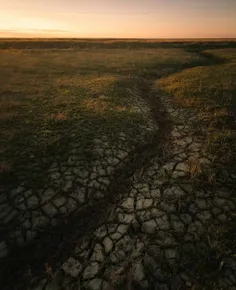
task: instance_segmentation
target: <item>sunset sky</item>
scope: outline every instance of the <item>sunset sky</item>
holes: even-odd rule
[[[85,37],[144,38],[226,38],[232,37],[236,38],[236,0],[42,0],[38,1],[34,0],[0,0],[0,37],[77,37],[81,38]]]

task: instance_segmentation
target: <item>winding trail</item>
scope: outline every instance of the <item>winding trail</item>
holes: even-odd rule
[[[235,215],[235,203],[232,189],[224,184],[211,183],[209,178],[214,175],[214,157],[206,154],[207,130],[199,126],[195,111],[174,106],[171,98],[163,95],[152,88],[152,84],[144,81],[142,89],[144,99],[151,111],[158,128],[150,143],[140,146],[129,153],[129,161],[118,169],[104,192],[104,196],[95,203],[88,204],[79,211],[73,211],[67,219],[63,218],[54,226],[49,226],[24,248],[14,250],[2,260],[2,289],[20,289],[51,290],[74,289],[108,290],[115,289],[205,289],[236,289],[236,259],[232,256],[217,256],[222,246],[217,236],[225,228]],[[232,184],[236,176],[230,176]]]

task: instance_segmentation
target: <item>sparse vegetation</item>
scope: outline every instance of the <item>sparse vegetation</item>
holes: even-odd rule
[[[0,65],[1,69],[0,84],[0,110],[1,134],[0,142],[1,162],[1,172],[9,173],[9,168],[12,168],[10,174],[25,167],[32,158],[39,158],[48,157],[52,154],[60,154],[62,158],[71,139],[78,141],[81,145],[81,150],[86,149],[92,145],[92,140],[101,134],[109,136],[110,141],[119,132],[129,132],[131,142],[135,135],[139,134],[137,123],[144,124],[142,113],[137,110],[130,99],[131,97],[128,89],[137,86],[137,76],[142,77],[151,73],[155,75],[164,74],[166,68],[180,69],[185,63],[186,59],[191,63],[198,63],[202,59],[196,54],[192,54],[179,49],[150,49],[144,50],[110,49],[68,50],[26,50],[2,50]]]
[[[224,50],[214,50],[205,51],[206,54],[220,59],[222,63],[208,66],[201,66],[185,70],[181,72],[172,75],[166,78],[162,78],[158,83],[162,90],[174,96],[174,101],[182,106],[196,108],[200,122],[208,127],[210,135],[208,149],[210,154],[218,155],[221,161],[230,162],[233,164],[235,156],[235,148],[236,126],[235,122],[236,112],[236,86],[235,82],[236,74],[236,49],[226,49]]]
[[[60,252],[66,252],[66,247],[71,246],[69,253],[65,253],[65,259],[76,249],[77,268],[76,287],[80,288],[86,279],[78,276],[87,268],[90,257],[95,256],[93,264],[102,261],[100,271],[104,271],[107,280],[110,275],[109,289],[135,289],[134,274],[138,265],[143,266],[150,245],[158,248],[157,259],[160,264],[144,268],[151,272],[164,266],[169,275],[163,280],[170,280],[172,272],[184,271],[191,279],[184,280],[182,289],[218,289],[217,279],[226,259],[235,256],[235,222],[227,218],[235,211],[234,203],[224,194],[234,190],[236,185],[227,184],[227,189],[218,196],[214,191],[227,183],[223,171],[227,168],[227,174],[235,174],[236,148],[236,55],[235,42],[170,41],[166,42],[129,40],[84,40],[66,41],[2,40],[0,44],[1,53],[0,66],[0,122],[1,126],[0,147],[0,181],[4,186],[16,182],[16,191],[28,207],[16,210],[33,223],[35,210],[55,220],[60,215],[62,225],[50,224],[43,240],[37,239],[29,250],[16,255],[9,263],[10,281],[15,274],[10,270],[18,267],[17,262],[30,260],[29,265],[24,262],[21,268],[28,267],[26,277],[30,282],[35,274],[33,264],[43,260],[42,272],[48,284],[57,277],[57,266],[63,264],[54,244],[47,246],[51,242],[50,229],[54,230],[56,248],[59,240]],[[145,143],[144,149],[135,151],[129,164],[116,169],[119,174],[115,181],[103,178],[110,174],[100,166],[101,176],[97,172],[98,163],[94,163],[95,170],[84,169],[83,158],[89,164],[98,159],[92,154],[95,139],[101,144],[105,135],[109,149],[101,149],[112,152],[117,144],[117,135],[125,134],[124,143],[133,148],[146,126],[145,112],[136,105],[139,96],[149,105],[153,119],[164,118],[157,126],[164,126],[155,140]],[[186,129],[189,120],[184,120],[184,126],[175,132],[176,140],[164,135],[165,128],[170,134],[175,125],[168,121],[163,108],[153,108],[157,103],[149,101],[156,97],[153,82],[159,92],[171,95],[176,105],[196,110],[197,128]],[[122,253],[123,265],[112,268],[116,263],[115,256],[111,264],[110,258],[124,235],[124,251],[131,245],[132,254]],[[49,191],[34,192],[44,180],[44,173],[54,161],[55,165],[47,174],[60,176],[51,182]],[[69,213],[70,203],[64,214],[59,212],[64,206],[64,200],[76,201],[76,205],[86,207],[77,216]],[[101,249],[100,257],[93,248],[93,242],[88,242],[89,254],[82,252],[87,246],[79,247],[78,237],[82,240],[88,233]],[[85,189],[87,195],[97,193],[103,194],[103,188],[105,193],[117,195],[117,199],[106,199],[103,195],[77,202],[80,190]],[[72,156],[70,144],[76,145],[75,154],[83,156],[78,163],[69,165],[66,171],[57,171]],[[207,150],[195,155],[195,148],[188,150],[193,143],[202,143],[198,139],[201,133],[206,135]],[[89,189],[88,182],[95,180],[106,182],[110,187],[101,187],[93,191],[93,181]],[[11,178],[18,173],[23,174],[23,186],[30,189],[21,192],[21,183]],[[92,235],[98,225],[105,225],[105,235]],[[62,189],[58,180],[69,172],[69,178]],[[172,142],[180,141],[174,154],[176,159],[171,159]],[[33,256],[23,257],[25,253],[32,253],[40,248],[36,262]],[[120,225],[129,226],[129,231],[116,232]],[[71,173],[74,168],[73,177],[77,179],[75,196]],[[170,105],[170,117],[175,118],[175,111]],[[0,230],[9,238],[4,223]],[[44,250],[40,243],[47,245],[43,256],[39,257]],[[25,236],[28,228],[20,225]],[[186,133],[191,142],[183,141]],[[86,216],[87,202],[91,208]],[[105,207],[113,206],[119,204],[110,211]],[[21,281],[21,269],[16,271]],[[166,144],[162,144],[158,138],[163,138]],[[132,239],[139,241],[139,248]],[[218,49],[230,45],[230,49]],[[45,199],[41,205],[41,194]],[[26,186],[29,179],[33,184]],[[50,198],[51,186],[54,192]],[[22,219],[27,227],[27,220]],[[18,196],[12,202],[17,202]]]
[[[159,89],[173,97],[173,101],[180,106],[195,109],[198,121],[197,126],[200,126],[206,130],[207,145],[206,152],[210,157],[215,168],[208,168],[207,172],[202,169],[199,160],[190,160],[189,165],[192,178],[199,177],[199,181],[214,189],[222,185],[227,183],[227,174],[235,174],[236,148],[236,86],[235,82],[236,74],[236,49],[225,49],[223,50],[208,50],[203,53],[218,61],[220,63],[207,66],[201,66],[184,70],[157,81],[157,85]],[[226,259],[235,257],[235,218],[225,224],[212,224],[207,227],[207,231],[201,239],[201,243],[197,244],[187,253],[183,253],[183,262],[186,258],[186,264],[183,265],[188,274],[198,280],[196,283],[200,289],[221,289],[211,281],[216,281],[220,274],[221,269],[224,265]],[[235,182],[231,184],[228,181],[228,186],[234,194]],[[204,238],[208,247],[202,248]]]

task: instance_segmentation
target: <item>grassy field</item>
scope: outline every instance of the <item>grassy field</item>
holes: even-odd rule
[[[25,167],[33,158],[45,158],[57,154],[63,157],[66,152],[70,142],[80,142],[81,152],[91,146],[94,139],[102,135],[108,136],[111,143],[119,132],[128,132],[131,143],[140,132],[136,124],[145,124],[144,116],[139,112],[130,99],[129,89],[137,86],[137,77],[158,76],[168,74],[170,70],[178,70],[186,65],[197,64],[204,60],[196,54],[179,49],[146,49],[128,50],[124,49],[54,50],[9,50],[1,50],[0,68],[1,72],[0,81],[0,116],[1,128],[0,149],[1,171],[3,179],[7,181],[6,174],[11,175]]]
[[[18,189],[22,186],[36,192],[44,197],[40,188],[55,187],[56,194],[61,193],[53,178],[47,180],[46,176],[56,175],[49,170],[60,166],[70,170],[85,168],[86,163],[96,168],[96,157],[92,153],[95,146],[95,140],[105,140],[110,156],[116,152],[114,148],[119,147],[118,136],[125,136],[125,146],[136,149],[143,142],[147,145],[145,153],[151,151],[149,147],[151,143],[145,133],[147,126],[147,111],[140,109],[150,95],[171,95],[173,101],[177,106],[195,109],[199,121],[196,130],[199,134],[207,128],[209,134],[208,145],[206,154],[213,156],[212,166],[216,167],[220,163],[220,171],[225,169],[226,173],[234,175],[233,183],[235,181],[236,147],[236,83],[236,54],[235,41],[177,41],[160,42],[151,40],[144,41],[134,40],[90,40],[71,41],[63,40],[6,40],[0,41],[0,175],[0,183],[7,186],[7,194],[14,187]],[[231,256],[235,247],[235,223],[230,221],[222,231],[226,238],[210,224],[209,231],[216,236],[213,240],[217,246],[217,251],[206,256],[205,251],[199,254],[194,247],[191,260],[194,277],[200,268],[200,277],[207,281],[209,272],[214,271],[216,275],[219,268],[209,269],[208,260],[205,266],[203,261],[215,257],[227,257],[229,248]],[[160,113],[160,126],[169,123],[161,129],[174,126],[163,112],[163,108],[155,110],[155,114]],[[69,155],[81,155],[77,164],[67,164]],[[221,171],[220,175],[224,180],[217,184],[215,188],[224,186],[231,191],[232,184],[227,184]],[[193,189],[189,194],[195,194],[195,181],[192,177]],[[141,168],[137,178],[142,180],[143,168]],[[163,131],[159,130],[161,138],[168,143],[164,136]],[[60,175],[58,184],[59,188],[64,181]],[[207,183],[206,190],[212,186],[214,194],[214,184]],[[160,144],[158,137],[154,145],[156,149]],[[23,178],[18,180],[14,177],[23,174]],[[156,94],[153,90],[153,82],[157,89]],[[147,107],[151,110],[153,104],[148,103]],[[71,188],[64,190],[67,195]],[[85,186],[89,187],[85,176]],[[144,135],[148,140],[141,140]],[[144,103],[138,103],[141,98]],[[178,204],[180,212],[180,198]],[[232,225],[232,231],[228,228]]]
[[[93,48],[98,49],[105,49],[110,48],[115,49],[145,49],[172,48],[176,48],[196,50],[201,50],[232,47],[236,48],[236,39],[65,39],[61,38],[55,39],[32,39],[28,38],[12,39],[5,38],[0,41],[0,49],[89,49]]]
[[[209,66],[201,66],[185,70],[181,72],[172,75],[157,82],[159,87],[164,91],[174,96],[175,101],[182,106],[196,108],[198,113],[199,121],[207,124],[211,137],[209,141],[209,153],[211,153],[218,156],[221,161],[229,162],[233,165],[235,161],[236,143],[235,145],[236,135],[236,125],[235,121],[236,113],[236,85],[235,81],[236,77],[236,49],[225,49],[223,50],[207,50],[204,53],[212,57],[219,58],[221,63]]]

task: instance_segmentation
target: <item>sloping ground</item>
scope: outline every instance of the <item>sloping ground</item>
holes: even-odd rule
[[[171,97],[164,96],[155,86],[151,88],[147,82],[138,80],[126,88],[125,83],[121,83],[127,94],[125,100],[130,100],[130,108],[134,108],[140,118],[133,128],[129,122],[122,124],[122,130],[115,133],[114,139],[106,134],[92,138],[92,149],[96,157],[84,164],[85,151],[80,151],[80,144],[69,143],[65,162],[61,159],[58,151],[52,159],[56,161],[48,167],[43,189],[37,185],[37,195],[33,190],[29,195],[25,194],[31,189],[22,184],[2,194],[2,206],[13,207],[18,201],[25,206],[16,210],[21,219],[16,227],[3,227],[6,239],[1,244],[2,256],[9,254],[2,262],[3,289],[41,289],[45,290],[60,289],[203,289],[235,289],[236,281],[236,265],[233,241],[229,237],[228,229],[235,214],[235,203],[234,194],[235,175],[226,170],[228,175],[227,180],[217,179],[218,157],[209,152],[209,141],[213,135],[207,119],[199,119],[199,108],[176,105]],[[22,241],[18,238],[24,238],[23,243],[32,239],[33,243],[27,247],[19,249],[10,246]],[[159,82],[163,89],[167,86],[170,77]],[[172,94],[179,96],[177,86]],[[86,105],[91,106],[91,100],[85,99]],[[40,221],[46,219],[48,223],[40,225]],[[6,217],[14,211],[10,208]],[[116,105],[112,114],[118,109]],[[218,127],[213,126],[215,133]],[[190,93],[191,86],[186,90]],[[79,131],[75,129],[74,134]],[[7,204],[4,195],[8,200]]]

